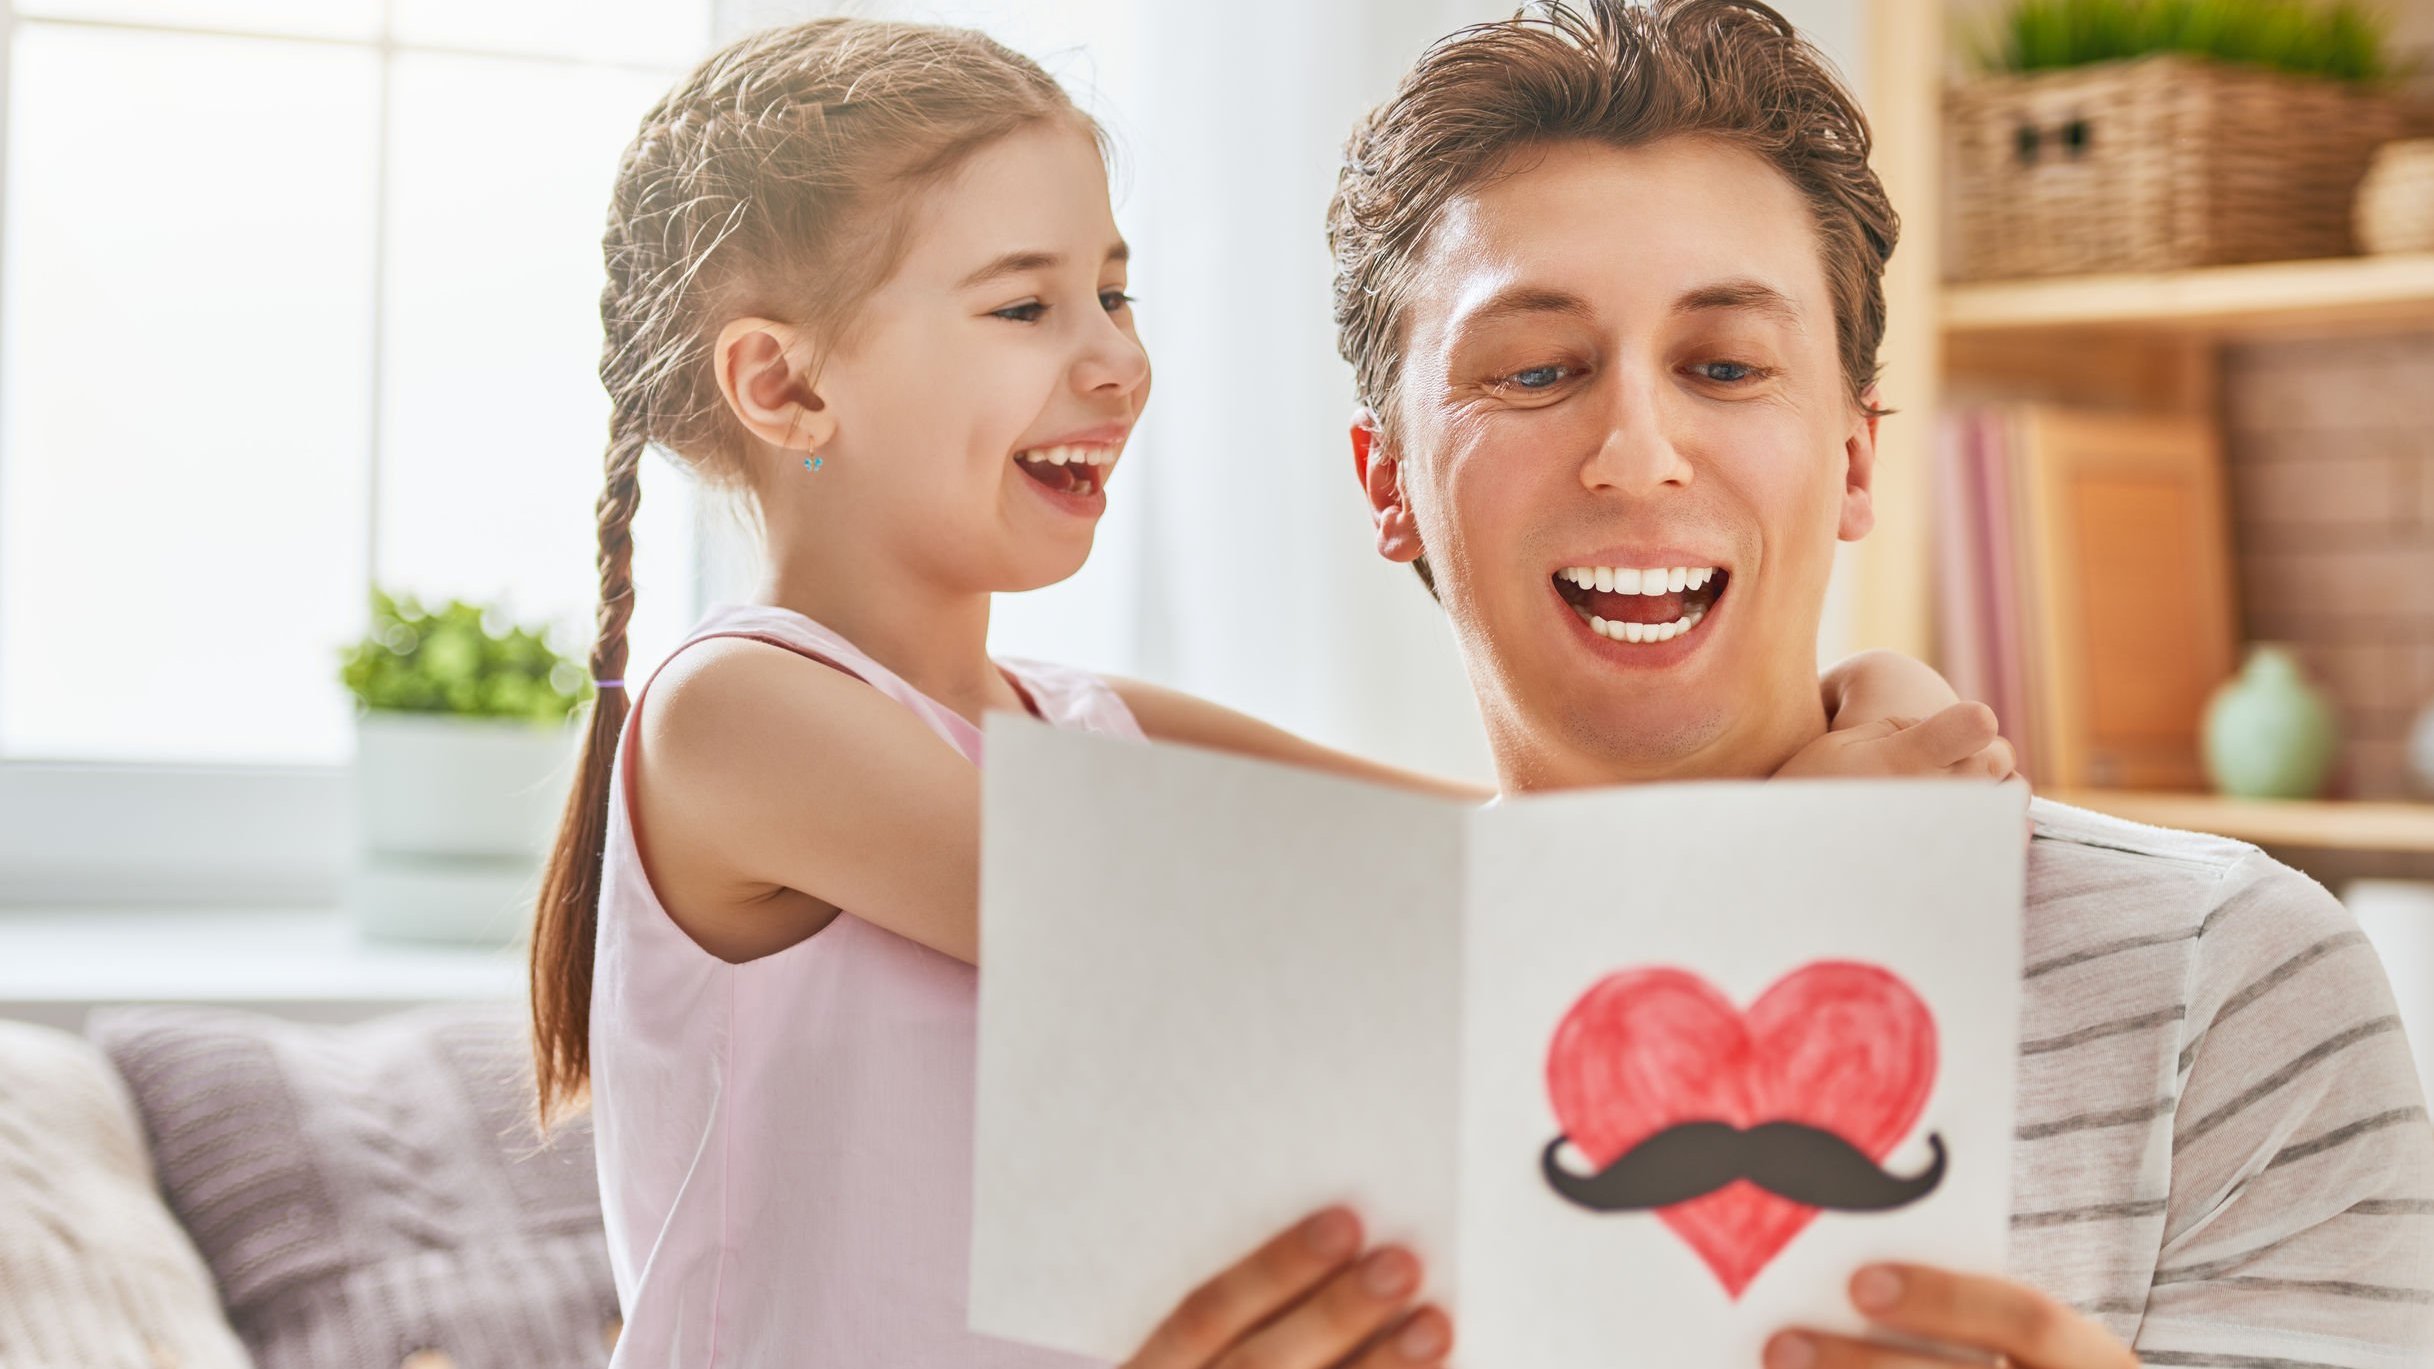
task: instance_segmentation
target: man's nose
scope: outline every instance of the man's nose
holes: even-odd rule
[[[1688,486],[1693,468],[1669,436],[1661,395],[1656,386],[1617,377],[1605,389],[1606,411],[1598,446],[1585,458],[1580,471],[1584,484],[1593,490],[1608,489],[1635,496],[1648,496],[1668,485]]]

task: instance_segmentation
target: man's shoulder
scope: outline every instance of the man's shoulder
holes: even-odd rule
[[[2034,828],[2027,870],[2027,969],[2032,976],[2090,960],[2113,960],[2116,971],[2138,963],[2151,974],[2180,973],[2187,993],[2203,997],[2201,978],[2240,977],[2305,948],[2332,940],[2361,941],[2354,918],[2321,884],[2246,841],[2137,823],[2040,798],[2029,805]],[[2127,953],[2178,946],[2180,955]]]
[[[2220,907],[2237,872],[2263,854],[2249,844],[2215,836],[2149,826],[2039,798],[2031,799],[2029,814],[2034,829],[2026,866],[2026,968],[2032,977],[2144,947],[2189,946]],[[2132,956],[2132,960],[2161,974],[2181,957],[2165,952]]]
[[[2089,881],[2146,883],[2160,880],[2199,889],[2223,878],[2243,862],[2262,853],[2252,844],[2225,837],[2149,825],[2073,806],[2040,796],[2031,798],[2028,811],[2034,827],[2035,851],[2058,863],[2057,871]]]
[[[2037,797],[2028,806],[2033,829],[2027,872],[2027,899],[2033,915],[2049,920],[2063,915],[2099,918],[2115,932],[2184,930],[2194,934],[2229,901],[2261,894],[2286,897],[2329,896],[2307,876],[2277,861],[2253,844],[2217,835],[2152,826]]]

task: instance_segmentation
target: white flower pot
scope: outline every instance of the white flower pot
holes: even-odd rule
[[[588,721],[582,712],[562,723],[375,710],[357,716],[353,786],[358,842],[347,902],[363,935],[378,939],[513,944],[528,926],[544,865],[557,832]]]

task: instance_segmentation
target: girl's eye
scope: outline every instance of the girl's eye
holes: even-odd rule
[[[993,311],[993,316],[1017,322],[1034,322],[1046,311],[1047,305],[1036,300]]]
[[[1548,389],[1570,374],[1570,368],[1559,365],[1547,365],[1529,368],[1513,373],[1505,378],[1506,382],[1526,391],[1540,391]]]
[[[1101,292],[1100,301],[1107,312],[1113,313],[1135,302],[1136,298],[1119,290]]]

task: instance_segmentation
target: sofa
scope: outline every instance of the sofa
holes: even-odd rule
[[[525,1020],[511,1004],[425,1006],[346,1026],[307,1024],[229,1008],[152,1006],[97,1008],[82,1033],[0,1019],[0,1366],[13,1369],[590,1369],[607,1363],[618,1327],[588,1126],[578,1119],[541,1138],[533,1124]]]

